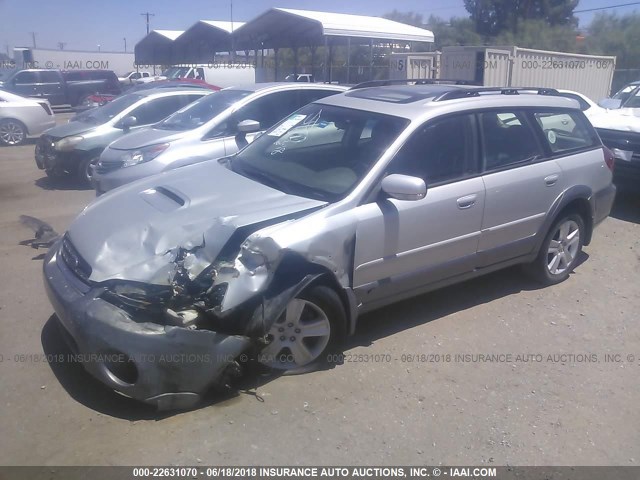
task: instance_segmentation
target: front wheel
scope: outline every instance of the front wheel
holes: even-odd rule
[[[566,279],[576,266],[583,244],[583,237],[585,233],[584,221],[580,215],[574,213],[565,215],[554,223],[546,236],[536,260],[528,266],[528,271],[540,282],[549,285],[560,283]]]
[[[91,156],[82,160],[79,165],[77,175],[79,180],[83,185],[88,186],[92,186],[92,182],[94,174],[95,167],[99,160],[99,156]]]
[[[276,370],[297,371],[304,370],[327,363],[327,356],[339,343],[345,335],[346,327],[346,315],[341,301],[337,293],[331,288],[324,286],[315,286],[308,289],[289,301],[288,305],[283,313],[274,323],[268,333],[267,338],[270,342],[260,353],[258,359],[261,363]]]
[[[12,119],[5,119],[0,121],[0,144],[10,146],[14,146],[21,145],[26,140],[27,134],[27,129],[20,121]]]

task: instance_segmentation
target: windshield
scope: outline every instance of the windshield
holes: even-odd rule
[[[170,116],[166,119],[155,126],[156,128],[179,131],[184,131],[194,129],[203,125],[243,98],[251,94],[251,91],[235,90],[222,90],[206,96],[194,102]]]
[[[617,99],[622,101],[622,107],[631,107],[632,105],[625,104],[632,96],[637,98],[640,93],[640,85],[636,84],[629,84],[615,94],[612,98]]]
[[[99,124],[105,123],[112,119],[123,111],[145,97],[138,94],[128,94],[116,98],[103,106],[91,109],[76,116],[74,120],[88,123]]]
[[[637,86],[635,91],[630,94],[622,106],[624,108],[640,108],[640,86]]]
[[[309,104],[291,115],[245,148],[233,159],[232,166],[234,171],[284,192],[319,200],[336,201],[346,196],[359,182],[408,124],[408,120],[381,114],[319,104]]]
[[[168,69],[162,74],[165,76],[169,79],[173,79],[182,78],[186,77],[191,68],[192,67],[173,67]]]

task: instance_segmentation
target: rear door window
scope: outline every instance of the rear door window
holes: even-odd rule
[[[180,109],[182,105],[182,95],[173,95],[169,96],[153,99],[138,107],[132,111],[129,115],[135,116],[137,120],[137,125],[147,125],[159,122],[168,116]]]
[[[485,170],[495,170],[526,163],[534,160],[543,153],[536,139],[535,133],[531,127],[523,111],[491,111],[478,114],[479,124],[482,134],[483,151],[485,166]]]
[[[597,145],[597,142],[590,129],[587,128],[583,116],[577,112],[571,111],[550,111],[548,112],[538,112],[534,113],[534,117],[537,123],[543,131],[546,142],[551,151],[555,153],[587,148]]]
[[[60,78],[57,72],[53,71],[41,71],[40,74],[41,79],[41,83],[57,84],[60,83]]]
[[[300,91],[300,107],[326,97],[332,95],[339,93],[340,92],[328,90],[314,89],[305,89]]]
[[[258,98],[252,101],[248,104],[240,108],[233,116],[233,120],[235,124],[247,120],[254,120],[260,122],[260,128],[264,130],[269,128],[277,122],[289,114],[298,109],[299,105],[298,100],[298,90],[287,91],[271,93]]]
[[[38,77],[36,72],[27,71],[23,71],[17,73],[14,78],[14,83],[19,85],[20,84],[33,84],[38,83]]]

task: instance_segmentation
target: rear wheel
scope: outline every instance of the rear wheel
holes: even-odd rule
[[[259,353],[259,361],[266,366],[279,370],[293,371],[306,369],[327,363],[327,356],[340,342],[345,335],[346,327],[346,317],[342,303],[337,293],[331,288],[324,286],[315,286],[306,290],[294,298],[290,300],[284,312],[272,326],[267,336],[270,343]]]
[[[27,129],[23,123],[14,119],[5,119],[0,121],[0,144],[10,146],[14,146],[22,144],[26,140],[27,134]]]
[[[565,280],[573,270],[577,263],[579,255],[582,249],[585,231],[584,222],[581,216],[575,213],[561,216],[553,225],[546,236],[536,260],[526,267],[536,280],[548,285],[559,283]]]

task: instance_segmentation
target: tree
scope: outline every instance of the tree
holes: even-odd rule
[[[495,36],[507,31],[515,32],[519,22],[530,20],[542,20],[553,26],[563,25],[570,26],[577,26],[577,20],[573,13],[579,0],[464,0],[465,7],[475,24],[476,32],[485,36]]]
[[[413,12],[401,12],[395,9],[391,12],[383,15],[383,17],[394,21],[402,23],[419,27],[423,27],[424,24],[423,17],[421,14]]]
[[[431,15],[429,18],[425,27],[434,32],[435,44],[435,49],[440,50],[445,46],[472,45],[483,45],[483,39],[475,30],[475,26],[472,20],[468,18],[451,18],[448,23],[444,19]]]
[[[549,25],[546,21],[538,19],[518,20],[515,29],[505,31],[490,40],[491,45],[512,45],[524,48],[558,51],[577,53],[585,53],[576,40],[577,32],[572,26],[554,25]]]
[[[591,53],[605,55],[617,55],[616,69],[640,69],[640,14],[635,12],[622,16],[604,12],[596,15],[587,30],[586,41],[586,48]]]

